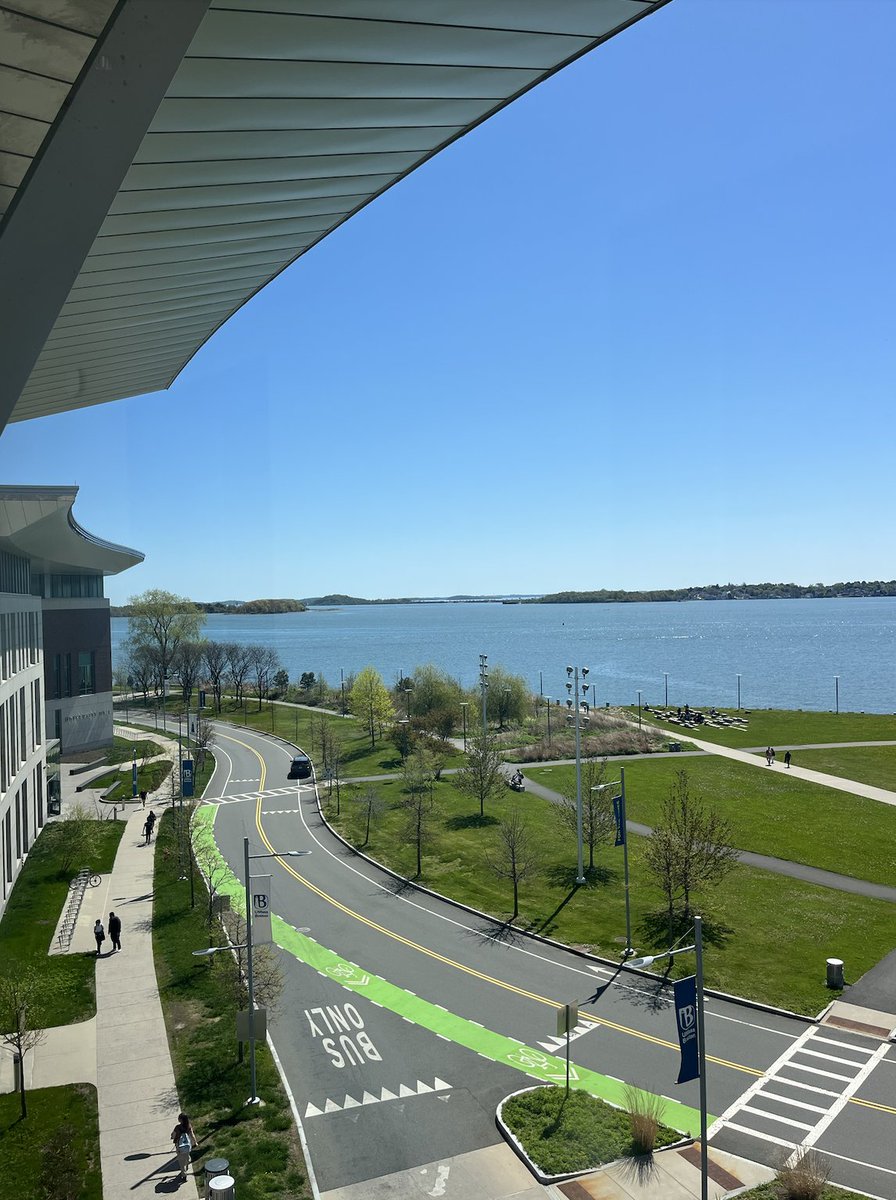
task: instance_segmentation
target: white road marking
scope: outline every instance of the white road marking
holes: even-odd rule
[[[761,1094],[764,1097],[781,1103],[822,1114],[826,1113],[828,1110],[823,1107],[783,1096],[765,1089]]]
[[[886,1055],[889,1049],[889,1043],[882,1043],[880,1047],[874,1052],[868,1062],[861,1069],[850,1084],[842,1093],[834,1103],[826,1115],[822,1117],[808,1137],[804,1140],[804,1144],[808,1146],[814,1145],[859,1088],[870,1075],[879,1061]]]
[[[775,1114],[751,1105],[746,1105],[741,1108],[741,1112],[747,1112],[776,1122],[807,1131],[811,1131],[814,1126]]]
[[[726,1127],[773,1144],[792,1150],[796,1148],[796,1144],[792,1142],[766,1134],[751,1128],[729,1121]]]

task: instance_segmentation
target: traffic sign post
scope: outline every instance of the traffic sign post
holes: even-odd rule
[[[578,1023],[578,1008],[576,1004],[565,1004],[558,1010],[557,1021],[557,1037],[565,1036],[566,1044],[566,1092],[568,1096],[570,1081],[570,1035]]]

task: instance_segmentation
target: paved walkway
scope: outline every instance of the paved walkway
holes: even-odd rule
[[[39,1088],[74,1082],[88,1082],[97,1086],[103,1195],[108,1200],[173,1192],[192,1200],[199,1196],[193,1179],[177,1184],[178,1168],[169,1137],[180,1109],[158,990],[152,948],[153,867],[154,843],[145,847],[142,831],[146,813],[139,807],[129,815],[112,871],[97,889],[87,890],[70,949],[81,953],[96,948],[91,928],[99,915],[107,928],[111,909],[122,918],[122,952],[105,951],[96,962],[97,1016],[86,1022],[47,1030],[47,1039],[26,1057],[26,1087]],[[0,1055],[0,1091],[13,1091],[11,1057]],[[165,797],[152,793],[147,806],[160,810]],[[63,788],[73,792],[77,777],[63,776]]]

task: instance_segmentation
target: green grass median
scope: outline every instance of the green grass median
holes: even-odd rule
[[[0,1095],[0,1200],[20,1200],[48,1196],[76,1196],[81,1200],[102,1200],[103,1194],[99,1155],[99,1134],[96,1089],[86,1083],[28,1091],[28,1118],[21,1120],[18,1093]]]

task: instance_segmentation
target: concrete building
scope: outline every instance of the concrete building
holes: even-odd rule
[[[111,629],[108,600],[103,596],[103,578],[143,561],[141,553],[94,538],[79,526],[72,513],[77,487],[0,486],[0,913],[19,869],[46,819],[48,801],[54,796],[58,775],[51,764],[112,741]]]

